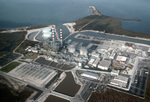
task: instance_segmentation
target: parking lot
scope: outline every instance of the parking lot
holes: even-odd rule
[[[74,65],[70,65],[57,63],[53,61],[46,60],[45,58],[41,57],[36,60],[34,61],[36,62],[43,65],[49,66],[55,69],[60,70],[69,70],[75,67]]]

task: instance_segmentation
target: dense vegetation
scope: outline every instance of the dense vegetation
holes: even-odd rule
[[[0,56],[3,56],[5,54],[9,54],[7,53],[11,52],[24,40],[26,33],[24,30],[23,32],[19,32],[7,33],[0,33]]]
[[[139,37],[146,38],[150,38],[150,35],[149,34],[139,33],[131,31],[125,30],[121,28],[122,23],[121,20],[135,21],[139,21],[141,20],[133,19],[124,19],[111,17],[102,15],[103,16],[94,15],[90,15],[92,16],[88,16],[83,18],[76,21],[75,20],[76,24],[74,27],[76,31],[81,30],[89,30],[104,31],[107,33],[112,33],[120,35],[125,35],[133,37]],[[87,24],[89,25],[86,25]]]
[[[1,71],[8,72],[10,71],[21,64],[22,63],[17,62],[13,62],[9,64],[2,68]]]

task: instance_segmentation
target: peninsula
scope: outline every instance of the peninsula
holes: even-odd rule
[[[75,21],[76,25],[74,25],[75,32],[76,31],[91,30],[104,32],[105,33],[113,34],[122,35],[133,37],[148,38],[149,40],[150,36],[149,34],[140,33],[132,31],[124,30],[126,29],[121,28],[122,22],[123,21],[134,21],[138,22],[141,20],[137,19],[128,19],[120,18],[112,17],[104,15],[100,12],[93,6],[90,6],[88,7],[92,9],[92,13],[91,15]]]

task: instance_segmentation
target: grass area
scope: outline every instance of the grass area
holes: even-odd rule
[[[38,42],[27,40],[25,40],[19,48],[18,46],[18,50],[17,48],[15,52],[22,53],[23,53],[28,46],[33,46],[38,43]]]
[[[17,62],[13,62],[9,64],[2,68],[1,71],[6,72],[7,73],[15,68],[21,64],[22,63]]]
[[[33,59],[37,58],[38,54],[34,53],[28,53],[24,56],[29,59]]]
[[[125,30],[121,28],[122,23],[121,20],[132,21],[139,21],[141,20],[131,19],[124,19],[112,17],[106,16],[104,15],[100,16],[94,15],[90,15],[92,16],[88,16],[83,18],[76,21],[75,20],[76,25],[74,27],[76,31],[80,29],[81,27],[82,29],[80,30],[89,30],[104,31],[107,33],[112,33],[120,35],[125,35],[133,37],[149,38],[150,38],[150,35],[149,34],[139,33],[131,31]],[[93,20],[93,22],[92,22],[83,28],[82,28],[83,26],[91,21]]]
[[[9,53],[10,52],[12,52],[24,39],[27,32],[25,31],[21,32],[17,32],[9,33],[0,33],[0,56],[2,56]]]

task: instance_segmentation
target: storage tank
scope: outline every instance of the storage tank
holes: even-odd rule
[[[80,55],[88,56],[87,55],[87,49],[85,47],[81,47],[80,50]]]
[[[75,51],[75,46],[73,45],[68,45],[68,47],[67,47],[69,52],[72,53],[76,52]]]
[[[42,30],[43,35],[42,36],[46,39],[50,38],[52,35],[52,29],[50,28],[46,28]]]

